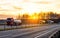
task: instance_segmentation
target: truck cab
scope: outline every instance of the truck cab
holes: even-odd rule
[[[14,23],[14,19],[12,18],[7,18],[6,23],[7,21],[7,25],[13,25]]]
[[[23,24],[22,23],[22,21],[20,20],[15,20],[12,18],[7,18],[7,25],[13,25],[14,26]]]

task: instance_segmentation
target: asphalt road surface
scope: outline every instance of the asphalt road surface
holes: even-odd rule
[[[60,30],[60,24],[55,24],[51,25],[52,24],[46,26],[45,24],[45,26],[37,27],[30,28],[20,29],[5,31],[0,31],[0,38],[49,38],[49,36],[53,34],[55,32],[59,30]]]

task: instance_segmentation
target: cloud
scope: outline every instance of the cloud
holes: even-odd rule
[[[39,2],[35,2],[33,3],[42,4],[51,4],[51,2],[41,1]]]
[[[35,5],[33,6],[39,9],[42,10],[48,9],[46,10],[50,9],[48,10],[53,10],[60,9],[60,3],[59,5],[60,0],[0,0],[0,9],[1,7],[0,12],[2,11],[7,12],[8,10],[8,13],[13,12],[17,12],[18,10],[18,12],[24,8],[34,7],[32,6]]]
[[[0,0],[0,14],[2,14],[3,15],[4,14],[4,15],[9,15],[10,14],[10,15],[16,15],[20,13],[20,10],[21,12],[25,12],[25,11],[36,11],[37,10],[38,11],[40,12],[40,11],[56,11],[56,12],[60,12],[60,0]],[[36,9],[36,10],[33,9]],[[22,11],[21,11],[22,10]],[[3,16],[4,17],[4,16]]]

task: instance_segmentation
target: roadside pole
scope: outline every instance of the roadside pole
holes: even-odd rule
[[[4,26],[4,31],[5,29],[5,24]]]
[[[17,29],[17,24],[16,27]]]
[[[11,28],[12,30],[12,26],[11,24]]]

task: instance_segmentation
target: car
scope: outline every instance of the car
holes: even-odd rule
[[[55,22],[51,20],[47,20],[47,23],[52,24]]]
[[[45,23],[52,24],[55,22],[52,20],[45,20]]]
[[[14,20],[14,25],[21,25],[22,23],[22,21],[20,20]]]
[[[45,24],[45,22],[47,21],[43,20],[42,23]]]
[[[60,19],[53,19],[54,23],[58,24],[59,22],[60,24]]]
[[[40,23],[41,24],[45,24],[46,21],[44,20],[40,20],[39,24]]]

